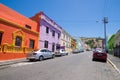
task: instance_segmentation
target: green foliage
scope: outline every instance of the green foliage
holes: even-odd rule
[[[114,45],[114,39],[115,35],[113,34],[108,41],[108,47],[109,49],[113,49]]]

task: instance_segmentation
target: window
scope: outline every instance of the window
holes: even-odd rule
[[[49,33],[49,27],[46,27],[46,33]]]
[[[2,42],[2,37],[3,33],[0,33],[0,46]]]
[[[48,52],[44,49],[39,52]]]
[[[22,37],[18,36],[17,35],[15,42],[15,46],[19,46],[19,48],[22,44]]]
[[[56,50],[60,49],[60,44],[56,44]]]
[[[35,41],[34,40],[30,40],[30,44],[29,47],[33,49],[34,49],[34,45]]]
[[[54,53],[55,47],[55,43],[52,43],[52,50]]]
[[[55,36],[55,32],[56,31],[52,30],[52,36]]]
[[[25,25],[26,28],[31,29],[31,26],[27,25]]]
[[[60,33],[58,33],[58,40],[60,37]]]
[[[45,41],[44,46],[44,48],[48,48],[48,41]]]

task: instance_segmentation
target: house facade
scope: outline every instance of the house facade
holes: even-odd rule
[[[7,7],[2,4],[0,4],[0,52],[1,52],[0,56],[2,56],[2,58],[0,59],[4,58],[3,56],[6,55],[10,57],[12,55],[8,54],[4,54],[2,55],[2,53],[24,53],[25,49],[37,49],[38,47],[38,35],[39,37],[38,27],[37,23],[26,17],[11,9]],[[16,55],[20,55],[22,54],[18,54]]]
[[[76,49],[76,40],[72,37],[71,41],[71,45],[72,51]]]
[[[77,37],[75,38],[76,40],[76,49],[80,51],[84,51],[84,44],[82,40],[80,40],[82,39]]]
[[[38,45],[39,43],[39,48],[42,49],[43,48],[47,48],[52,51],[54,52],[55,51],[60,48],[61,33],[62,29],[57,23],[56,25],[56,22],[51,19],[46,15],[42,12],[39,13],[35,15],[36,16],[31,17],[31,19],[36,21],[39,25],[40,27],[40,32],[39,41]]]
[[[72,50],[71,44],[72,40],[72,36],[63,29],[62,30],[61,43],[61,47],[64,47],[67,52],[70,53]]]

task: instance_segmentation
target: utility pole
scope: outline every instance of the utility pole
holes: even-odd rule
[[[104,34],[105,42],[104,40],[105,44],[105,47],[104,45],[105,51],[107,51],[107,44],[106,39],[107,41],[106,34],[106,25],[108,22],[108,18],[106,17],[105,16],[103,20],[104,26]]]

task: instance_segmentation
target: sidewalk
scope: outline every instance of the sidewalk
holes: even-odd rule
[[[116,57],[112,55],[108,54],[108,61],[116,70],[120,75],[120,58],[118,57]]]
[[[27,61],[26,58],[19,58],[21,59],[16,59],[10,60],[0,61],[0,66],[3,66],[13,64],[21,62],[23,62]]]

